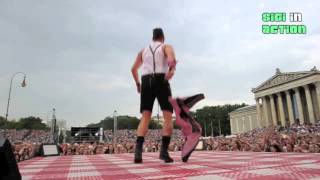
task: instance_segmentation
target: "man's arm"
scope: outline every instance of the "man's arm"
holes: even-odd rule
[[[134,63],[131,69],[132,74],[136,84],[138,93],[140,93],[141,89],[140,88],[141,85],[140,84],[138,72],[138,70],[142,64],[142,49],[138,54]]]
[[[166,57],[168,62],[169,70],[166,75],[166,79],[170,80],[173,76],[175,71],[175,67],[177,62],[176,63],[175,53],[173,47],[170,45],[165,45],[164,48],[164,53]]]

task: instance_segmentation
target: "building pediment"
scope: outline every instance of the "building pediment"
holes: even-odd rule
[[[252,92],[256,92],[270,88],[276,86],[289,82],[297,80],[314,74],[319,74],[320,72],[315,68],[314,68],[309,71],[293,72],[287,72],[283,73],[278,69],[276,69],[276,74],[263,83],[257,87],[252,89]]]

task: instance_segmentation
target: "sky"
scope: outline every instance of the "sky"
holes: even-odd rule
[[[138,52],[151,43],[152,29],[156,27],[162,27],[166,37],[166,42],[174,47],[178,62],[176,74],[171,82],[173,96],[185,96],[203,92],[206,97],[194,109],[206,106],[239,103],[255,104],[254,97],[251,90],[275,74],[275,69],[279,67],[282,72],[305,71],[309,70],[314,66],[320,67],[320,2],[312,0],[283,0],[253,1],[249,0],[237,1],[227,0],[223,1],[211,0],[204,1],[180,0],[174,1],[164,0],[142,1],[102,0],[48,0],[36,1],[0,0],[0,115],[5,116],[11,76],[16,72],[25,72],[27,76],[27,87],[21,88],[22,75],[17,75],[13,82],[9,115],[9,119],[18,119],[22,117],[33,116],[40,117],[45,120],[51,115],[52,108],[56,108],[57,119],[65,120],[68,126],[84,126],[90,123],[96,123],[117,111],[118,115],[128,115],[140,117],[139,110],[139,95],[136,91],[135,84],[131,74],[131,68]],[[307,35],[264,35],[261,31],[262,22],[261,18],[262,12],[302,12],[303,24],[307,26]],[[157,103],[154,104],[154,116],[157,112]]]

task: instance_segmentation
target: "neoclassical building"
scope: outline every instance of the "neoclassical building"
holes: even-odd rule
[[[276,73],[270,78],[257,87],[252,89],[257,105],[240,108],[230,113],[230,119],[231,133],[234,134],[248,131],[257,127],[265,127],[278,125],[285,126],[296,123],[302,124],[307,123],[314,123],[320,121],[320,71],[315,67],[309,71],[293,72],[281,72],[280,69],[276,69]]]

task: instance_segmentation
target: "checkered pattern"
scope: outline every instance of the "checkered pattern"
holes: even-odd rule
[[[195,151],[192,155],[188,163],[183,163],[180,159],[180,152],[171,153],[171,156],[175,159],[175,163],[166,164],[158,159],[159,153],[143,153],[144,164],[133,164],[133,154],[99,155],[82,155],[66,156],[44,157],[38,157],[18,164],[23,179],[64,180],[68,179],[75,180],[87,180],[91,179],[96,180],[109,179],[107,180],[118,179],[173,179],[210,180],[251,179],[259,180],[284,179],[288,180],[299,179],[320,179],[320,154],[288,153],[275,153],[235,152],[223,152],[201,151]]]

